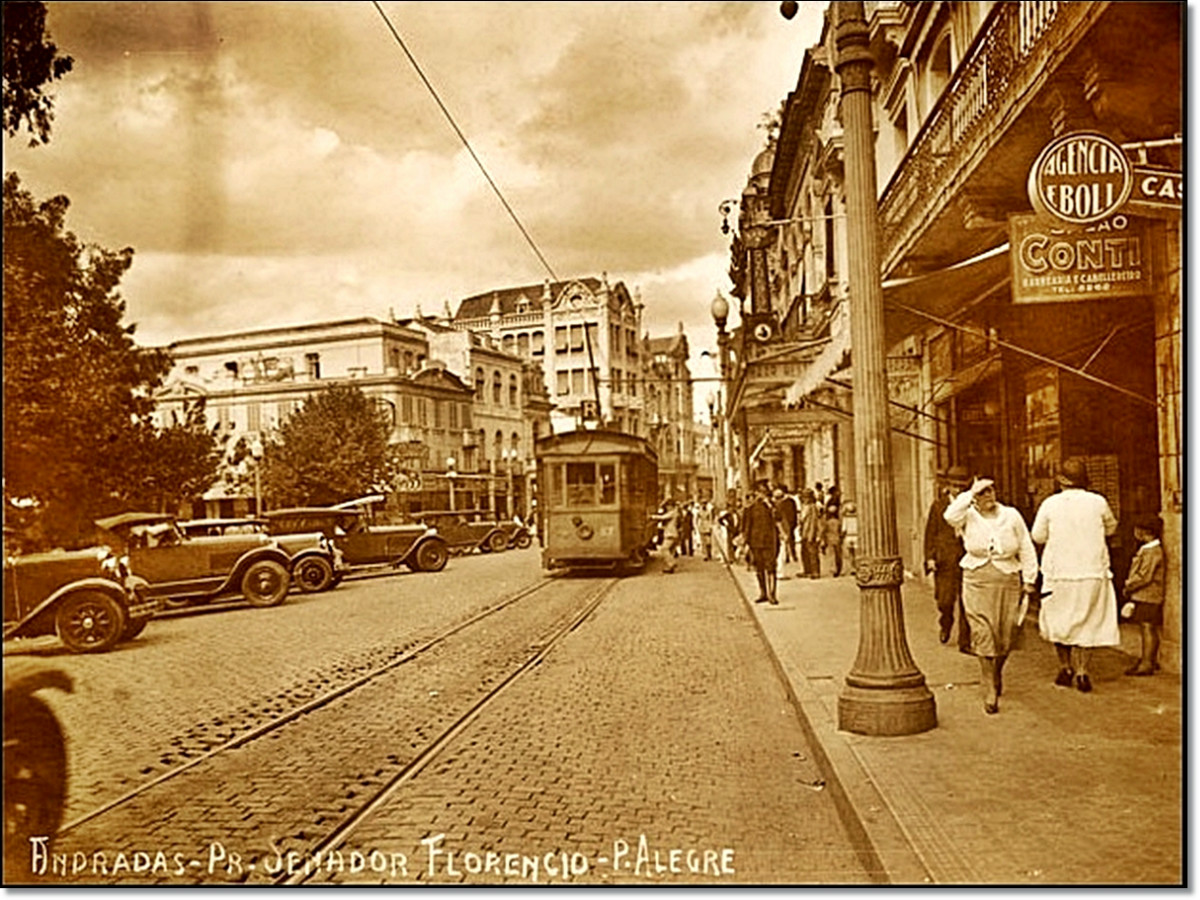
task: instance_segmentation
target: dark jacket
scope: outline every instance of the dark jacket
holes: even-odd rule
[[[924,542],[924,560],[933,560],[937,563],[940,571],[952,564],[958,565],[965,553],[961,539],[954,528],[945,521],[944,513],[949,504],[950,498],[943,490],[931,506],[926,524]]]
[[[795,529],[797,522],[797,510],[796,503],[793,497],[785,494],[775,505],[776,514],[781,524],[791,532]]]
[[[743,511],[742,534],[747,544],[756,554],[761,553],[769,555],[772,560],[779,549],[779,534],[772,507],[763,499],[756,499]]]

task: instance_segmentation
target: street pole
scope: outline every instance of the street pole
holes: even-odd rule
[[[455,468],[456,460],[452,457],[447,458],[447,476],[449,491],[449,507],[451,512],[455,511],[455,497],[454,488]]]
[[[916,734],[937,726],[936,702],[911,654],[906,639],[901,593],[904,572],[897,536],[886,371],[882,284],[879,257],[875,163],[870,80],[873,66],[863,2],[832,2],[837,51],[836,69],[841,81],[841,114],[844,134],[852,361],[854,376],[853,404],[860,552],[854,570],[860,593],[859,647],[855,661],[839,697],[839,729],[855,733],[882,736]]]

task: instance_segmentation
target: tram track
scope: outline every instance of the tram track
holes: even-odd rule
[[[448,666],[471,645],[467,637],[491,655],[476,665],[474,695],[465,703],[463,685],[457,686],[454,714],[431,722],[420,721],[421,710],[393,730],[393,752],[363,760],[344,776],[329,802],[301,797],[288,798],[292,809],[310,805],[322,811],[291,827],[276,819],[269,836],[271,850],[310,853],[315,833],[325,833],[317,845],[326,849],[338,846],[374,806],[411,780],[507,686],[537,665],[560,640],[587,619],[618,579],[571,581],[545,577],[399,651],[387,659],[200,752],[101,805],[68,821],[59,831],[56,848],[72,849],[75,844],[89,848],[128,840],[137,833],[138,820],[152,819],[173,805],[169,799],[194,773],[220,771],[223,791],[245,774],[253,781],[254,767],[238,761],[237,756],[291,739],[285,732],[321,721],[327,732],[337,732],[328,726],[339,716],[347,720],[342,731],[347,737],[360,722],[370,718],[354,711],[378,705],[380,697],[391,697],[404,683],[402,666],[423,671],[426,678],[440,666]],[[424,690],[424,681],[411,695],[437,697],[438,690]],[[260,881],[270,870],[259,865],[252,880]],[[427,662],[440,653],[449,654],[449,662]],[[528,598],[544,599],[545,603],[521,604]],[[497,624],[507,616],[521,623]],[[250,839],[251,832],[243,830],[237,837]],[[106,825],[121,820],[111,832]],[[258,839],[256,848],[261,854],[263,841]]]
[[[469,710],[434,740],[409,764],[343,823],[312,849],[311,855],[318,859],[344,845],[358,827],[377,809],[385,804],[439,755],[447,745],[470,727],[471,723],[513,683],[542,661],[550,651],[554,649],[562,639],[575,630],[589,618],[620,579],[613,578],[606,580],[586,603],[581,611],[556,631],[522,664],[486,694]],[[309,882],[311,874],[307,869],[301,873],[279,876],[276,884],[297,885]]]

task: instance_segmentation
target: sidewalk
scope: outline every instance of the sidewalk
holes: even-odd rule
[[[1183,821],[1182,696],[1180,676],[1161,673],[1140,679],[1123,675],[1133,659],[1115,648],[1095,651],[1092,667],[1094,691],[1088,695],[1052,684],[1058,668],[1053,646],[1039,638],[1034,615],[1025,624],[1022,647],[1009,657],[999,715],[984,714],[980,693],[978,660],[959,652],[954,641],[940,645],[932,591],[917,579],[908,579],[902,589],[908,645],[937,703],[938,727],[922,734],[903,737],[869,737],[838,730],[838,695],[857,654],[859,592],[852,576],[780,579],[777,606],[749,602],[759,594],[754,575],[740,562],[726,566],[752,611],[806,722],[849,830],[872,847],[881,870],[892,884],[1182,885],[1184,874]],[[800,570],[797,564],[786,565],[788,576]]]

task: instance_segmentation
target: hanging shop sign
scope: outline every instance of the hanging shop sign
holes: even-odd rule
[[[1014,213],[1009,219],[1013,303],[1062,302],[1103,299],[1146,294],[1153,290],[1151,261],[1149,257],[1151,243],[1148,224],[1137,218],[1119,215],[1099,224],[1087,227],[1071,226],[1046,216]]]
[[[1140,165],[1133,168],[1132,189],[1125,208],[1128,212],[1146,216],[1172,218],[1181,215],[1183,203],[1183,176],[1181,172],[1159,167]]]
[[[1103,134],[1092,132],[1073,132],[1055,139],[1045,146],[1035,161],[1028,178],[1028,193],[1034,209],[1071,224],[1086,225],[1101,222],[1117,214],[1128,199],[1133,187],[1133,167],[1121,146]]]

